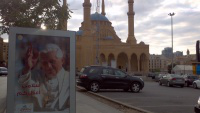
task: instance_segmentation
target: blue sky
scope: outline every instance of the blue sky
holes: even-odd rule
[[[195,45],[197,40],[200,40],[200,0],[134,0],[135,20],[135,36],[138,43],[143,41],[150,46],[150,54],[161,54],[161,51],[166,47],[171,47],[171,17],[167,14],[174,12],[176,16],[173,16],[174,24],[174,51],[183,51],[185,55],[188,48],[191,54],[195,54]],[[128,0],[105,0],[106,10],[106,17],[111,21],[114,28],[117,34],[121,39],[124,43],[126,41],[128,34],[128,19],[127,15],[128,7]],[[83,9],[82,4],[84,0],[66,0],[70,6],[68,7],[73,11],[71,19],[68,22],[68,30],[73,30],[77,31],[81,25],[81,23],[83,20]],[[91,13],[95,13],[96,0],[90,0],[92,4]],[[6,40],[6,36],[2,36]]]

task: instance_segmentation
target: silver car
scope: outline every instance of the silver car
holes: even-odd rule
[[[185,83],[185,82],[184,78],[179,75],[175,74],[167,74],[167,75],[162,77],[159,81],[159,85],[164,85],[162,84],[169,86],[170,87],[175,85],[179,86],[184,87]]]
[[[7,75],[8,73],[7,68],[3,67],[0,67],[0,76],[3,75]]]
[[[162,77],[166,75],[167,74],[160,74],[157,76],[155,76],[155,81],[158,82],[159,82],[159,81]]]

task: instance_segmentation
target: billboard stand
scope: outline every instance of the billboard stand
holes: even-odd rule
[[[75,64],[75,32],[73,31],[46,30],[30,28],[10,27],[9,44],[9,56],[7,94],[7,113],[46,113],[50,112],[59,113],[76,113],[75,102]]]

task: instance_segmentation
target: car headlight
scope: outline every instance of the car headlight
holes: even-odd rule
[[[198,105],[200,105],[200,96],[198,100]]]

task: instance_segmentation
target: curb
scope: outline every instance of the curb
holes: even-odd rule
[[[140,108],[129,105],[122,102],[120,102],[116,100],[114,100],[110,98],[100,95],[96,93],[94,93],[90,91],[87,92],[93,95],[104,99],[119,105],[121,105],[127,108],[132,109],[138,111],[142,113],[154,113]],[[79,86],[75,86],[79,89],[85,89]]]

